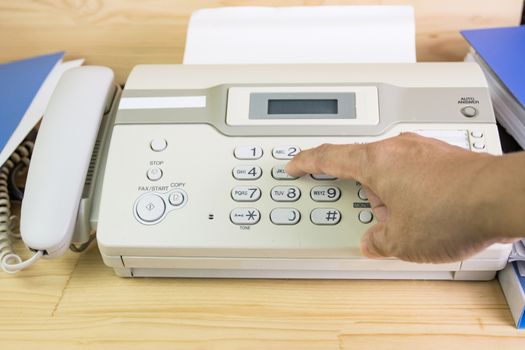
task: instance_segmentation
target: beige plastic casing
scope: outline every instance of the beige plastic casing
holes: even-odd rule
[[[354,203],[364,202],[357,197],[359,185],[352,181],[317,181],[308,176],[295,180],[274,180],[270,168],[287,162],[272,158],[272,149],[277,146],[292,145],[305,149],[324,143],[353,143],[370,142],[394,136],[404,131],[434,131],[436,138],[449,132],[465,132],[465,145],[474,151],[472,132],[483,133],[484,152],[500,154],[501,150],[495,122],[479,122],[467,119],[455,123],[423,122],[399,122],[378,136],[227,136],[212,125],[200,123],[159,123],[155,121],[156,111],[145,109],[139,112],[151,117],[151,123],[119,123],[119,114],[113,130],[101,197],[97,239],[105,263],[122,276],[283,278],[405,278],[483,280],[491,279],[506,264],[510,249],[509,244],[495,244],[468,260],[447,264],[414,264],[393,259],[369,260],[359,255],[359,242],[362,235],[373,223],[363,224],[356,219],[361,208],[355,208]],[[339,65],[323,66],[324,75],[317,74],[316,66],[308,65],[288,66],[264,66],[248,70],[243,66],[140,66],[133,71],[124,92],[145,91],[149,97],[163,90],[207,89],[223,83],[327,83],[378,82],[413,88],[487,88],[483,76],[478,67],[461,64],[414,64],[410,65]],[[165,193],[181,187],[188,195],[186,204],[167,213],[160,222],[146,226],[137,220],[134,205],[138,197],[148,192]],[[278,207],[296,208],[303,214],[298,224],[291,226],[274,225],[269,218],[270,210]],[[309,214],[315,208],[336,208],[342,213],[341,223],[331,226],[317,226],[310,221]],[[318,185],[333,185],[341,188],[341,198],[335,203],[316,203],[310,197],[310,188]],[[230,210],[240,207],[257,208],[261,214],[261,220],[255,225],[235,225],[230,220]],[[302,193],[298,202],[278,203],[270,199],[270,189],[278,185],[298,186]],[[230,190],[239,185],[254,185],[262,190],[261,200],[251,203],[234,202]],[[242,181],[233,178],[232,169],[239,165],[258,165],[264,173],[258,180]],[[259,160],[237,160],[233,154],[235,147],[244,145],[261,146],[264,154]],[[163,175],[159,181],[148,181],[146,171],[153,166],[161,167]],[[167,148],[161,152],[151,151],[150,142],[159,138],[167,140]],[[336,78],[338,72],[352,73],[352,80]]]

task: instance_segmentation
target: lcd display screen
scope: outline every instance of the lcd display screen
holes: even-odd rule
[[[267,111],[268,115],[274,115],[293,114],[297,115],[306,114],[319,114],[330,115],[328,114],[336,115],[338,112],[338,99],[268,99],[268,109]]]

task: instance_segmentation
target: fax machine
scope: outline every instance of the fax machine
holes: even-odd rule
[[[495,244],[465,261],[443,264],[417,264],[391,259],[369,260],[359,254],[359,243],[362,235],[375,221],[365,194],[359,183],[317,174],[292,179],[284,170],[285,163],[301,150],[325,143],[366,143],[411,131],[477,152],[501,153],[497,129],[485,79],[478,65],[467,63],[415,63],[409,64],[252,65],[142,65],[134,68],[122,93],[114,83],[112,71],[103,67],[83,67],[67,72],[58,86],[42,123],[28,177],[27,194],[22,207],[21,234],[26,245],[34,251],[36,257],[59,257],[72,242],[85,243],[95,229],[102,260],[120,276],[283,278],[379,278],[489,280],[506,264],[511,247],[507,244]]]

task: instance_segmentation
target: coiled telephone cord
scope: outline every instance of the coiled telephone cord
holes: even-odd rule
[[[19,234],[14,232],[14,224],[17,218],[11,214],[11,207],[8,183],[10,174],[19,164],[29,165],[30,158],[34,144],[30,141],[26,141],[22,143],[0,169],[0,265],[3,270],[8,273],[15,273],[33,264],[43,256],[43,251],[37,251],[27,260],[23,261],[21,257],[14,252],[11,243],[11,237],[15,238],[19,238]]]

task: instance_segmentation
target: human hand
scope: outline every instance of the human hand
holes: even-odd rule
[[[343,179],[353,179],[360,182],[365,188],[375,216],[378,222],[366,232],[361,241],[361,251],[363,255],[373,258],[394,256],[402,260],[424,263],[442,263],[462,260],[478,252],[498,240],[487,231],[487,217],[484,207],[485,198],[480,195],[480,188],[473,188],[483,169],[488,168],[497,156],[471,152],[435,139],[426,138],[413,133],[404,133],[399,136],[370,144],[348,145],[336,145],[326,144],[300,153],[286,165],[286,171],[292,176],[301,176],[307,173],[323,173]]]

